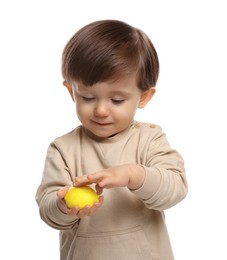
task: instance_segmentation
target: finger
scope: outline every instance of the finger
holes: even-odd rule
[[[93,183],[98,183],[106,176],[102,173],[104,172],[100,172],[98,173],[94,173],[87,176],[87,179]]]
[[[104,196],[99,196],[99,202],[97,203],[99,208],[101,205],[102,207],[102,205],[104,201]]]
[[[96,183],[100,186],[99,187],[103,189],[104,188],[112,188],[114,184],[115,179],[114,181],[113,175],[112,177],[108,172],[104,171],[100,171],[102,172],[98,172],[87,176],[88,179],[94,183]]]
[[[72,208],[71,209],[67,208],[66,213],[67,215],[72,216],[78,216],[78,214],[79,210],[80,210],[78,206],[76,206]]]
[[[100,187],[99,184],[96,184],[95,186],[96,192],[98,195],[102,194],[103,190],[104,189]]]
[[[100,188],[101,189],[108,188],[106,189],[111,188],[112,188],[116,186],[114,182],[114,179],[108,176],[109,177],[106,177],[101,180],[100,181],[98,184]]]
[[[88,208],[88,211],[86,212],[87,216],[91,216],[91,215],[95,214],[99,207],[100,208],[102,206],[103,202],[103,196],[100,196],[99,199],[99,201],[95,203],[92,207]]]
[[[91,213],[90,212],[91,207],[88,205],[86,205],[83,209],[79,210],[77,216],[81,218],[82,217],[87,216]]]
[[[89,179],[88,181],[87,175],[82,175],[84,176],[77,176],[74,180],[74,186],[77,187],[85,185],[88,185],[92,183]]]
[[[59,199],[63,199],[65,196],[69,188],[69,186],[66,186],[57,191],[57,195]]]

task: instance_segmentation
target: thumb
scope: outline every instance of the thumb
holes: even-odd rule
[[[59,199],[63,199],[65,196],[69,188],[69,186],[66,186],[64,187],[59,190],[58,189],[57,195]]]
[[[96,191],[98,195],[102,194],[103,190],[102,186],[101,188],[97,183],[95,186]]]

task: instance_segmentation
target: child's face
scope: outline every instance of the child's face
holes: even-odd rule
[[[73,83],[73,98],[75,102],[77,114],[78,117],[83,126],[97,136],[105,138],[111,136],[124,130],[129,127],[133,120],[136,111],[138,107],[144,107],[144,93],[136,86],[136,78],[134,75],[114,82],[106,82],[98,83],[92,86],[85,86],[76,82]]]

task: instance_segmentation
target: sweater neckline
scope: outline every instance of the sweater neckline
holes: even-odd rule
[[[81,127],[85,135],[89,137],[91,139],[97,142],[104,143],[113,143],[118,141],[122,139],[128,132],[133,125],[133,122],[129,127],[122,131],[112,136],[106,138],[100,137],[99,137],[95,135],[90,131],[82,126]]]

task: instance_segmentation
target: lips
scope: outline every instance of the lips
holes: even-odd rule
[[[101,126],[106,126],[112,124],[112,123],[107,122],[103,122],[91,121],[94,123]]]

